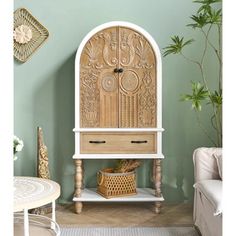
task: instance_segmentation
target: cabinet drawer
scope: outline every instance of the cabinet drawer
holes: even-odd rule
[[[127,132],[123,133],[119,132],[112,133],[106,132],[82,132],[80,135],[80,153],[111,153],[115,154],[115,153],[119,154],[124,153],[132,154],[147,153],[157,153],[156,146],[156,132],[141,132],[143,133],[135,132]]]

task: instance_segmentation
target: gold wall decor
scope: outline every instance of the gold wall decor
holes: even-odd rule
[[[47,148],[45,144],[44,145],[43,136],[42,128],[41,127],[37,127],[37,139],[38,145],[37,143],[38,148],[37,159],[38,163],[37,168],[37,173],[38,177],[48,179],[50,179],[49,165],[48,156]]]
[[[48,154],[46,145],[44,144],[42,128],[41,127],[37,127],[37,175],[39,178],[50,179],[49,165],[48,158]],[[44,215],[52,212],[52,209],[51,204],[48,204],[43,206],[29,210],[29,211],[31,214]]]
[[[24,8],[18,8],[14,13],[14,30],[13,34],[14,42],[14,54],[15,58],[22,62],[26,62],[29,58],[45,41],[48,38],[49,34],[48,30],[40,23],[37,20],[29,11]]]

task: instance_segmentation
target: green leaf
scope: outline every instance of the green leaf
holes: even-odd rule
[[[163,56],[164,54],[164,57],[170,54],[177,54],[181,53],[182,49],[187,45],[191,44],[194,40],[192,39],[185,41],[184,42],[184,37],[180,38],[178,37],[180,36],[174,36],[172,37],[171,38],[171,39],[173,43],[169,44],[167,47],[163,48],[165,50]]]
[[[196,109],[197,111],[201,111],[202,107],[201,102],[208,99],[209,98],[209,94],[208,90],[205,89],[204,85],[202,85],[198,82],[191,82],[192,84],[192,94],[187,94],[180,96],[182,97],[181,100],[184,101],[191,101],[191,105],[192,109]]]
[[[219,2],[221,2],[221,0],[196,0],[192,2],[196,3],[207,4],[208,5]]]
[[[205,13],[206,13],[210,11],[211,10],[211,6],[209,5],[203,5],[198,9],[197,13],[202,13],[200,12]]]
[[[206,14],[203,14],[201,13],[197,15],[192,15],[190,18],[195,22],[191,24],[186,25],[189,26],[195,29],[196,28],[202,28],[206,25],[210,23],[209,18]]]
[[[222,11],[220,8],[219,10],[215,11],[217,10],[211,10],[209,13],[209,22],[212,24],[219,24],[217,25],[221,24],[222,20]]]
[[[219,2],[222,2],[219,0],[200,0],[196,1],[193,2],[197,3],[201,3],[202,4],[198,10],[196,15],[194,15],[190,18],[195,22],[192,24],[187,25],[190,26],[194,28],[201,28],[210,23],[211,24],[221,24],[222,20],[222,10],[220,9],[217,10],[213,8],[211,4]]]
[[[213,91],[215,92],[212,94],[211,93],[210,99],[212,103],[213,103],[218,107],[222,106],[222,93],[217,91]]]

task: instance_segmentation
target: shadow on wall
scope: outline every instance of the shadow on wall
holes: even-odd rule
[[[51,179],[57,181],[61,186],[61,195],[60,199],[72,199],[72,194],[74,190],[74,167],[72,157],[74,153],[74,138],[72,129],[74,128],[74,66],[75,52],[68,58],[67,58],[63,64],[57,66],[58,69],[49,75],[47,77],[39,87],[35,94],[34,122],[35,122],[34,126],[36,131],[37,126],[41,126],[43,130],[45,144],[48,148],[49,164]]]
[[[190,203],[193,201],[193,172],[192,168],[190,168],[193,164],[189,162],[192,162],[191,154],[189,159],[189,156],[186,158],[182,156],[178,156],[174,158],[164,159],[163,162],[163,179],[162,192],[166,202],[170,202],[179,203],[186,202],[186,201]]]
[[[57,76],[55,86],[55,107],[54,111],[55,115],[54,138],[55,146],[54,144],[55,162],[54,160],[55,175],[57,179],[61,186],[61,195],[60,199],[64,201],[73,198],[74,188],[74,165],[72,157],[74,153],[74,135],[73,131],[74,125],[74,69],[75,53],[73,53],[59,68],[56,75]]]

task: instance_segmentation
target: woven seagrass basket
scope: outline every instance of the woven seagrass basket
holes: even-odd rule
[[[137,194],[136,189],[136,178],[135,173],[134,171],[125,173],[113,173],[113,168],[108,168],[106,169],[100,170],[97,174],[97,181],[98,185],[97,192],[101,195],[106,198],[112,198],[117,197],[128,196]]]

